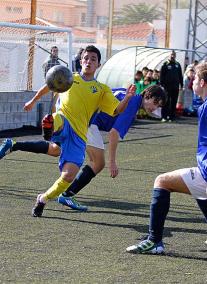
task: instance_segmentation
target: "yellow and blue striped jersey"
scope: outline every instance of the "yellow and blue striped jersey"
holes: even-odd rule
[[[86,136],[90,120],[95,111],[99,111],[99,110],[109,114],[110,115],[114,115],[114,112],[117,107],[119,103],[119,100],[115,98],[110,88],[104,84],[97,81],[95,79],[90,81],[86,81],[76,72],[73,77],[74,82],[71,88],[66,92],[60,94],[60,107],[59,112],[63,114],[70,123],[75,132],[85,141],[87,140]]]

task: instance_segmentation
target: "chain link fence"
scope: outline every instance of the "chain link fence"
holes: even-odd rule
[[[82,48],[90,44],[96,45],[100,50],[102,54],[102,63],[119,51],[131,46],[148,46],[158,48],[171,47],[170,38],[175,42],[184,40],[187,32],[187,25],[183,33],[184,35],[182,39],[178,33],[177,37],[173,37],[169,23],[173,20],[168,18],[175,14],[174,22],[180,26],[181,31],[183,24],[178,22],[176,17],[180,11],[186,16],[184,18],[180,13],[179,20],[183,18],[186,22],[189,18],[189,10],[193,0],[164,0],[166,1],[154,0],[147,1],[139,0],[73,0],[0,0],[0,22],[12,22],[18,24],[27,24],[58,27],[65,28],[70,28],[72,32],[72,43],[71,52],[73,58],[81,46]],[[42,55],[37,64],[41,68],[42,63],[48,56],[51,46],[55,44],[61,50],[62,44],[58,39],[58,35],[54,33],[52,41],[43,36],[35,46],[36,50],[40,47]],[[11,48],[11,44],[6,47],[6,43],[2,38],[2,29],[0,26],[0,49],[5,52]],[[1,57],[0,62],[0,75],[2,71],[1,69],[9,64],[8,59]],[[16,35],[16,42],[18,44],[19,34],[12,30],[7,30],[8,34]],[[58,56],[65,61],[69,61],[61,54]],[[19,61],[26,60],[30,60],[20,56]],[[35,89],[40,86],[35,83]],[[202,0],[204,5],[207,0]],[[70,67],[72,62],[67,62]],[[182,46],[185,47],[184,41]],[[172,12],[176,10],[176,13]]]

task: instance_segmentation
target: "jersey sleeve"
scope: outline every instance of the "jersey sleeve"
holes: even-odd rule
[[[118,118],[117,119],[113,125],[112,128],[116,129],[120,136],[122,140],[126,134],[134,121],[136,117],[136,115],[141,105],[142,97],[138,95],[137,95],[133,97],[132,97],[127,107],[123,113],[119,114]]]
[[[104,84],[102,84],[103,91],[103,95],[102,95],[99,107],[101,111],[106,113],[112,116],[114,116],[114,113],[116,109],[120,102],[119,101],[113,94],[110,88]]]

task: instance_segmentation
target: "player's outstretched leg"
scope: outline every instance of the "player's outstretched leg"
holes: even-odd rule
[[[83,168],[76,177],[75,179],[66,191],[61,195],[59,197],[57,200],[57,202],[61,204],[69,207],[75,210],[83,211],[87,211],[87,206],[82,205],[79,203],[74,199],[74,195],[75,195],[89,183],[96,175],[92,169],[89,165],[85,165]]]
[[[11,139],[7,138],[7,140],[6,138],[0,146],[0,159],[1,159],[6,155],[10,153],[13,145],[15,142]]]

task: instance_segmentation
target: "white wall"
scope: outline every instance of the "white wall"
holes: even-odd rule
[[[34,96],[34,92],[0,92],[0,130],[13,129],[19,128],[25,125],[39,126],[41,121],[44,115],[48,113],[50,102],[50,95],[45,96],[33,107],[32,111],[28,112],[24,111],[23,108],[24,104]]]
[[[171,13],[171,18],[170,37],[170,48],[186,49],[186,45],[188,26],[189,10],[187,9],[173,9]]]

